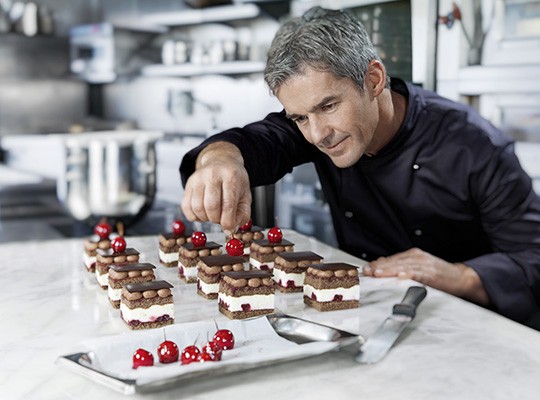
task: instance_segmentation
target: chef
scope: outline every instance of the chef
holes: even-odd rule
[[[278,31],[269,50],[264,77],[271,91],[285,108],[282,112],[270,114],[263,120],[213,136],[185,155],[180,168],[185,190],[181,208],[188,219],[218,223],[228,230],[248,221],[251,208],[251,187],[274,183],[296,166],[310,162],[314,164],[331,211],[339,248],[370,262],[362,271],[366,276],[408,278],[479,304],[517,321],[526,322],[540,309],[540,200],[533,190],[530,177],[523,171],[514,153],[512,142],[472,109],[388,75],[362,24],[348,13],[314,7],[302,17],[287,21]]]

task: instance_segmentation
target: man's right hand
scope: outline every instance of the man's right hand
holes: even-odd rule
[[[220,224],[224,230],[232,230],[248,221],[250,217],[252,200],[248,175],[243,163],[242,155],[236,146],[225,142],[215,142],[206,147],[199,155],[197,159],[195,172],[191,175],[186,183],[184,195],[181,204],[182,210],[186,218],[192,221],[211,222]]]

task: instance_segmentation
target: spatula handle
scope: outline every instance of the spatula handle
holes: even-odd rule
[[[419,286],[413,286],[409,287],[401,303],[393,305],[393,314],[398,315],[405,315],[410,317],[411,319],[415,317],[416,313],[416,308],[423,300],[427,296],[427,291],[425,287]]]

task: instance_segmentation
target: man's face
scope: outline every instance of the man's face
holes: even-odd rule
[[[276,95],[286,110],[287,116],[294,121],[307,141],[318,147],[321,151],[329,156],[337,167],[344,168],[354,165],[364,153],[370,152],[372,143],[379,118],[377,101],[365,89],[362,93],[359,88],[351,79],[336,77],[333,73],[317,71],[308,68],[304,74],[290,78],[277,90]]]

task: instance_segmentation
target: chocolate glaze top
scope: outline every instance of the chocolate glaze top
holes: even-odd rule
[[[238,229],[237,232],[238,233],[257,232],[260,232],[264,230],[264,228],[258,226],[252,225],[252,227],[248,230],[244,230]]]
[[[238,271],[222,272],[222,275],[226,276],[233,279],[240,279],[261,278],[271,278],[273,277],[273,273],[269,271],[257,270],[251,270],[249,271]]]
[[[148,270],[157,268],[152,264],[150,263],[131,263],[129,264],[123,264],[117,265],[119,264],[113,264],[108,267],[118,272],[129,271],[131,271]]]
[[[231,256],[227,254],[223,254],[221,255],[200,257],[201,261],[208,266],[216,266],[236,264],[244,263],[244,258],[240,256]]]
[[[196,246],[192,243],[186,243],[181,246],[185,248],[185,249],[190,250],[192,250],[213,249],[218,248],[223,246],[215,242],[209,241],[210,242],[206,242],[206,244],[202,246]]]
[[[261,246],[267,247],[286,246],[291,246],[295,244],[285,239],[282,239],[281,241],[277,243],[269,242],[268,239],[260,239],[258,240],[254,240],[253,243],[255,243]]]
[[[317,264],[313,264],[309,265],[309,267],[320,270],[339,270],[355,269],[359,268],[355,266],[350,264],[344,263],[319,263]]]
[[[321,260],[325,257],[323,257],[313,252],[309,251],[302,251],[298,252],[281,252],[277,254],[282,258],[287,261],[294,261],[315,260]]]
[[[167,239],[176,239],[182,237],[187,238],[191,236],[191,233],[190,233],[186,230],[184,234],[180,235],[177,235],[172,232],[161,233],[162,236]]]
[[[125,251],[121,252],[114,252],[113,248],[105,249],[99,249],[99,248],[96,250],[100,255],[105,256],[119,256],[123,255],[127,256],[132,255],[139,255],[140,253],[136,250],[133,248],[127,248]]]
[[[128,284],[124,286],[129,292],[141,292],[149,290],[156,290],[168,288],[173,288],[173,285],[166,281],[162,280],[157,280],[153,281],[140,283]]]

